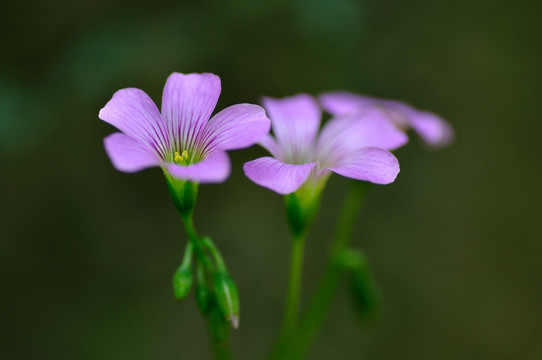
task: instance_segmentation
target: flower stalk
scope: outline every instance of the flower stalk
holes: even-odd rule
[[[336,256],[347,248],[355,221],[364,197],[369,186],[367,182],[354,181],[345,202],[339,221],[326,268],[318,286],[303,316],[297,331],[290,339],[281,357],[275,357],[275,359],[301,359],[309,348],[324,320],[328,312],[334,298],[339,282],[344,271],[343,265],[338,261]]]

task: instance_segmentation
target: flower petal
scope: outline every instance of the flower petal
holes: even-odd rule
[[[245,163],[243,168],[246,176],[255,183],[259,185],[270,189],[280,194],[288,194],[294,192],[306,181],[309,176],[311,171],[316,163],[309,163],[296,165],[284,163],[271,157],[263,157],[258,159]]]
[[[400,170],[398,161],[391,152],[379,148],[370,147],[363,148],[351,153],[347,156],[343,157],[334,167],[330,167],[331,170],[343,176],[359,180],[363,180],[378,184],[388,184],[393,182]]]
[[[258,142],[264,134],[268,133],[270,128],[270,120],[266,117],[264,109],[260,106],[249,104],[237,104],[229,107],[221,111],[210,119],[203,131],[201,141],[205,147],[205,151],[204,156],[216,149],[227,150],[243,148],[250,146]]]
[[[399,127],[405,130],[410,127],[419,134],[426,143],[433,147],[441,147],[447,145],[453,141],[454,135],[453,128],[445,120],[434,114],[429,112],[419,110],[403,102],[376,98],[344,92],[334,92],[321,95],[319,99],[322,106],[325,110],[334,115],[342,115],[365,110],[376,107],[383,109],[392,121]]]
[[[418,133],[427,144],[433,147],[441,147],[450,144],[454,138],[454,131],[448,122],[436,115],[428,112],[420,111],[415,111],[417,112],[410,117],[411,128]]]
[[[273,131],[279,145],[288,160],[297,162],[306,160],[309,150],[312,145],[319,128],[321,119],[321,112],[315,99],[306,94],[301,94],[290,97],[281,99],[264,98],[263,101],[264,106],[271,120]]]
[[[139,171],[146,168],[160,165],[160,160],[157,156],[150,152],[137,141],[122,133],[114,133],[104,138],[104,143],[105,149],[113,164],[117,170],[130,173]]]
[[[229,177],[231,165],[227,153],[222,151],[216,151],[202,161],[188,166],[183,166],[172,163],[165,165],[166,169],[170,175],[176,178],[195,182],[206,183],[220,183],[225,181]]]
[[[134,88],[128,88],[117,91],[112,98],[99,112],[99,118],[104,121],[109,123],[140,143],[150,151],[163,158],[165,157],[165,151],[168,147],[169,141],[164,123],[156,106],[152,100],[144,91]]]
[[[371,107],[373,106],[376,99],[347,92],[336,91],[336,92],[325,93],[319,96],[319,100],[321,105],[324,110],[334,116],[348,114],[354,111],[358,111],[361,108],[366,106]]]
[[[407,143],[409,138],[394,125],[385,112],[376,108],[371,108],[366,111],[336,118],[331,119],[324,127],[318,140],[318,148],[328,149],[335,146],[352,149],[358,149],[362,147],[378,147],[390,150],[393,150]]]
[[[208,73],[200,74],[189,74],[173,73],[168,77],[163,93],[161,111],[168,131],[174,142],[173,147],[179,151],[192,149],[197,138],[211,116],[219,97],[221,89],[220,78],[213,74]]]

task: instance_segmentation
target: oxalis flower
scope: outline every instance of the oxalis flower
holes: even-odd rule
[[[391,121],[399,128],[405,131],[411,128],[418,133],[425,143],[431,147],[436,148],[445,146],[452,142],[454,137],[454,133],[452,127],[444,120],[440,117],[430,112],[419,110],[403,102],[391,100],[381,99],[345,92],[331,92],[323,94],[319,98],[320,102],[324,110],[335,116],[349,114],[353,112],[362,112],[376,107],[385,112]]]
[[[116,169],[125,172],[134,172],[150,167],[158,166],[162,168],[169,180],[173,181],[177,180],[201,183],[214,183],[223,182],[230,175],[230,161],[225,151],[247,147],[256,143],[270,129],[270,122],[261,106],[249,104],[240,104],[231,106],[221,111],[211,118],[221,90],[220,78],[212,73],[190,74],[173,73],[168,77],[163,91],[161,111],[144,91],[134,88],[128,88],[117,91],[112,98],[99,113],[99,118],[118,128],[123,133],[114,133],[104,139],[105,149]]]
[[[271,153],[274,157],[263,157],[244,164],[244,171],[247,177],[257,184],[270,189],[280,194],[301,193],[300,197],[314,197],[319,193],[332,172],[354,179],[367,181],[378,184],[388,184],[394,181],[399,171],[398,161],[389,151],[405,144],[408,140],[405,134],[396,128],[389,120],[383,112],[377,109],[360,114],[355,114],[333,118],[324,125],[320,133],[321,112],[315,99],[305,93],[282,99],[263,98],[263,104],[271,120],[274,137],[266,134],[259,143]]]

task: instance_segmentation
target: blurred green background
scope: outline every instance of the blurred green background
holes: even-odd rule
[[[115,130],[96,116],[115,91],[126,86],[142,88],[159,104],[165,79],[172,72],[214,72],[222,78],[222,93],[217,110],[238,102],[258,102],[262,95],[280,97],[302,92],[317,93],[339,89],[403,100],[445,116],[456,129],[457,138],[452,147],[436,152],[427,151],[413,134],[411,143],[396,153],[403,169],[394,185],[371,188],[356,226],[354,244],[365,249],[384,294],[382,317],[376,326],[361,325],[352,310],[344,283],[308,359],[542,359],[542,237],[539,142],[542,127],[539,113],[542,91],[541,2],[528,0],[360,1],[349,0],[251,1],[55,1],[33,2],[23,0],[0,5],[1,54],[0,59],[0,238],[1,318],[0,355],[1,359],[211,359],[206,330],[192,297],[180,305],[172,299],[171,276],[179,261],[186,238],[159,169],[129,175],[114,170],[103,149],[102,138]],[[222,251],[241,292],[241,329],[231,335],[232,350],[238,359],[262,359],[272,345],[280,324],[288,268],[289,240],[281,197],[246,180],[241,164],[266,152],[256,147],[231,153],[234,173],[224,185],[202,185],[195,221],[200,232],[211,235]],[[338,212],[350,181],[334,175],[325,190],[322,208],[307,245],[304,292],[306,300],[322,271]]]

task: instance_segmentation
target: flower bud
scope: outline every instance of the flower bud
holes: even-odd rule
[[[196,287],[195,294],[196,302],[199,309],[202,315],[204,315],[204,316],[208,314],[210,309],[211,295],[209,291],[206,286],[200,286],[199,283]]]
[[[367,262],[363,261],[358,264],[359,265],[352,270],[352,274],[350,288],[353,301],[355,307],[362,320],[373,320],[377,314],[379,305],[380,295],[378,288],[372,277],[372,275]]]
[[[182,262],[175,272],[173,276],[173,289],[175,297],[179,301],[184,299],[188,294],[190,290],[192,284],[193,278],[191,269],[192,265],[193,248],[191,242],[187,242],[184,253]]]
[[[239,325],[239,298],[237,288],[232,278],[228,275],[223,273],[215,274],[214,281],[214,293],[218,307],[228,321],[230,321],[233,328],[237,329]]]
[[[186,267],[185,268],[182,264],[175,272],[173,276],[173,287],[175,298],[180,301],[184,299],[188,294],[190,290],[192,283],[192,272],[190,266]]]

